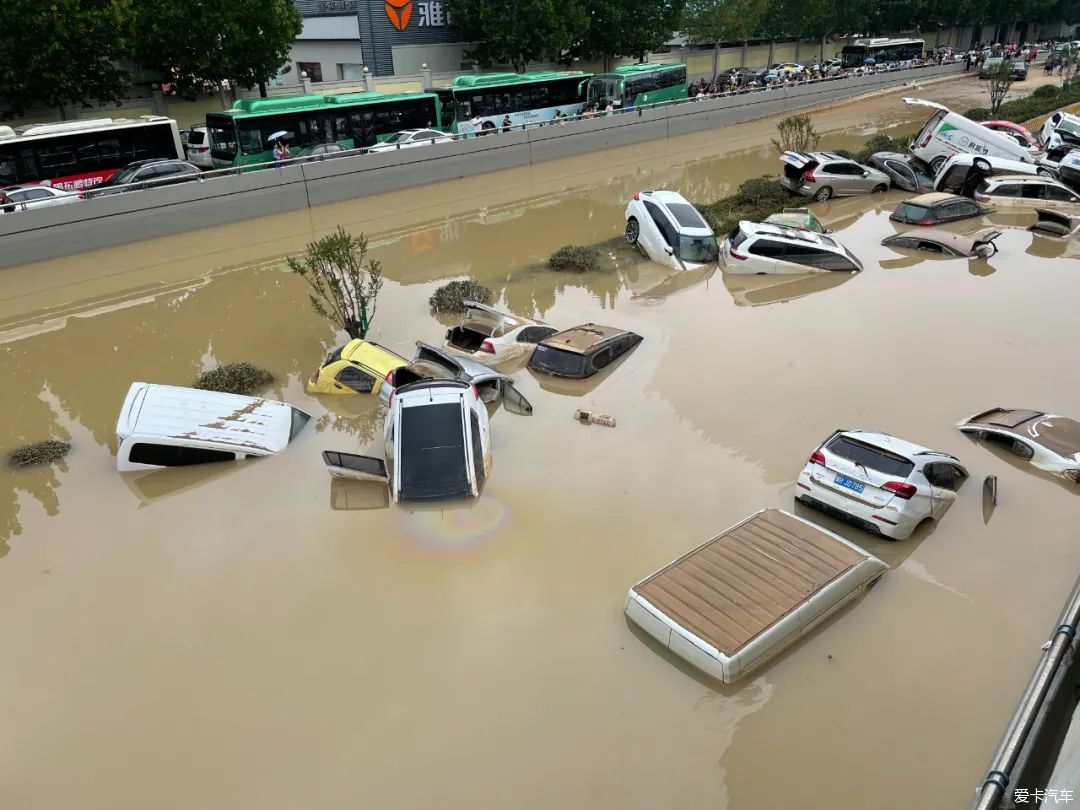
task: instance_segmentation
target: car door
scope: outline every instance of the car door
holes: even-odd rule
[[[898,187],[908,191],[919,191],[918,183],[912,169],[905,163],[899,160],[892,159],[884,161],[884,165],[888,168],[894,182]]]
[[[1045,198],[1047,207],[1054,208],[1063,208],[1074,209],[1080,206],[1080,196],[1073,192],[1065,188],[1048,184],[1044,186],[1045,192]]]
[[[340,370],[334,378],[332,385],[335,390],[350,390],[357,393],[371,393],[374,388],[376,381],[375,377],[355,366],[346,366]]]
[[[527,399],[520,393],[509,379],[504,379],[500,381],[500,390],[504,407],[508,412],[518,415],[531,415],[533,411],[533,407]]]
[[[385,460],[369,456],[331,451],[322,451],[322,458],[330,474],[335,477],[357,480],[369,480],[387,483],[388,477]]]
[[[16,203],[22,203],[21,208],[26,209],[30,209],[37,208],[49,205],[54,198],[52,194],[46,189],[26,189],[21,191],[12,193],[8,196]]]
[[[745,252],[754,257],[754,272],[761,274],[778,272],[778,266],[777,261],[783,257],[785,250],[785,245],[777,240],[765,238],[759,238],[747,246],[741,247]]]
[[[925,466],[923,472],[931,486],[931,517],[939,521],[957,497],[957,491],[969,475],[964,468],[956,464],[945,462],[937,462]]]
[[[839,163],[823,164],[819,171],[824,175],[819,181],[819,185],[826,184],[832,187],[834,196],[850,195],[858,192],[853,171],[854,164]]]

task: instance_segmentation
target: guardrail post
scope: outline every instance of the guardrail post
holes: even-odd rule
[[[422,90],[425,91],[432,87],[432,73],[431,69],[427,63],[422,63],[421,70]]]
[[[364,65],[363,72],[363,81],[365,90],[369,92],[374,91],[374,80],[369,68]]]
[[[308,74],[306,71],[301,71],[300,77],[301,79],[302,91],[305,95],[312,93],[312,84]]]

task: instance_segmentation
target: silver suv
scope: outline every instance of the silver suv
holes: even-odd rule
[[[890,178],[879,170],[862,165],[839,154],[826,152],[812,153],[784,152],[780,159],[785,164],[780,183],[791,192],[823,201],[835,196],[844,196],[887,191],[890,184]]]

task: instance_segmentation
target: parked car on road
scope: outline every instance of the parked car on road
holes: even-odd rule
[[[1010,64],[1010,77],[1015,81],[1022,81],[1027,79],[1027,63],[1022,59],[1013,59]]]
[[[106,196],[133,191],[138,191],[186,182],[201,181],[201,172],[199,168],[186,161],[171,159],[147,159],[131,163],[115,173],[103,183],[87,190],[84,194],[88,197]]]
[[[692,270],[716,264],[718,260],[718,247],[715,235],[700,213],[683,197],[674,191],[641,191],[634,194],[625,211],[625,238],[630,244],[638,246],[653,262],[680,270]]]
[[[7,210],[11,207],[7,205],[0,207],[0,214],[60,205],[65,205],[77,202],[84,198],[84,194],[80,192],[68,191],[48,186],[35,184],[31,185],[11,186],[1,189],[5,194],[10,204],[14,205],[14,210]]]
[[[809,232],[823,234],[832,233],[829,229],[824,228],[818,218],[806,208],[785,208],[783,212],[769,215],[763,223],[788,227]]]
[[[810,507],[852,523],[867,531],[897,540],[909,537],[917,526],[927,519],[940,520],[956,499],[958,490],[969,475],[954,456],[935,451],[890,435],[876,432],[836,430],[811,455],[796,482],[796,500]]]
[[[770,66],[770,70],[780,73],[792,76],[800,75],[805,72],[805,68],[803,65],[796,63],[775,63]]]
[[[131,385],[123,403],[117,423],[117,469],[122,472],[230,461],[253,456],[267,456],[283,450],[310,420],[310,414],[282,402],[220,392],[136,382]]]
[[[321,366],[306,383],[305,390],[310,394],[336,394],[375,393],[380,390],[382,382],[390,371],[408,364],[406,359],[376,343],[355,339],[329,353]]]
[[[1012,207],[1033,208],[1056,208],[1080,213],[1080,195],[1059,181],[1047,177],[1023,175],[1002,175],[989,178],[977,187],[974,198],[977,203],[1006,208]]]
[[[186,158],[188,162],[204,170],[214,168],[210,152],[210,141],[207,126],[198,124],[187,131],[187,139],[183,141]]]
[[[989,55],[984,60],[979,68],[978,77],[982,79],[988,78],[996,73],[1006,62],[1006,58],[1002,55]]]
[[[532,351],[539,341],[559,331],[540,321],[504,313],[485,304],[465,300],[466,313],[460,325],[447,330],[444,348],[450,353],[463,355],[481,362],[497,363]]]
[[[862,263],[833,237],[778,225],[742,221],[729,234],[723,245],[722,255],[725,274],[786,274],[831,271],[854,272],[862,269]]]
[[[880,244],[888,247],[919,250],[956,257],[986,258],[995,253],[997,248],[993,240],[1002,234],[999,230],[983,229],[970,234],[962,234],[935,228],[920,228],[885,237]]]
[[[1027,461],[1037,468],[1060,475],[1070,481],[1080,483],[1080,421],[1035,410],[1001,408],[997,407],[974,415],[960,422],[957,427],[963,432],[997,445]]]
[[[501,398],[508,412],[526,415],[532,413],[532,406],[514,386],[509,376],[466,357],[457,357],[431,345],[417,341],[417,350],[412,360],[405,365],[392,369],[386,374],[379,391],[380,401],[385,405],[389,405],[397,388],[423,380],[455,380],[472,385],[478,389],[479,395],[484,402],[493,402]]]
[[[1010,136],[990,129],[961,115],[938,103],[921,99],[908,97],[902,100],[908,105],[929,107],[935,111],[925,123],[910,145],[909,152],[926,163],[937,175],[948,158],[960,151],[977,155],[998,157],[1030,163],[1036,161],[1026,146],[1022,146]]]
[[[392,135],[386,140],[369,147],[366,151],[373,153],[421,147],[437,143],[451,142],[454,140],[453,136],[447,133],[431,129],[411,129],[401,131]]]
[[[820,201],[824,201],[836,196],[844,196],[887,191],[890,183],[890,177],[879,170],[859,164],[839,154],[826,152],[810,153],[784,152],[780,159],[785,164],[780,183],[791,192]]]
[[[428,501],[478,497],[492,468],[489,415],[474,385],[456,380],[423,380],[401,386],[395,393],[384,422],[384,458],[331,451],[322,452],[322,459],[333,477],[384,482],[394,501]]]
[[[320,161],[334,158],[347,156],[351,151],[354,155],[358,153],[338,143],[327,143],[319,144],[301,149],[293,157],[309,161]]]
[[[869,159],[870,165],[888,176],[893,186],[907,191],[918,192],[933,190],[934,185],[934,177],[927,167],[915,158],[900,153],[888,152],[873,153]]]
[[[545,374],[576,379],[584,379],[595,374],[635,347],[643,338],[638,334],[618,328],[587,323],[552,335],[542,340],[537,346],[528,362],[528,368]]]
[[[929,226],[983,215],[990,210],[981,206],[973,200],[955,195],[935,192],[916,196],[898,204],[889,218],[894,221],[923,226]]]

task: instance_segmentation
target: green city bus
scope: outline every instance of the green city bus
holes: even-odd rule
[[[238,100],[230,111],[206,115],[214,167],[221,168],[273,161],[271,135],[281,131],[289,133],[285,141],[292,150],[332,142],[351,148],[364,148],[383,140],[403,129],[440,128],[438,97],[432,93],[384,94],[375,91],[337,95],[298,95]]]
[[[610,103],[614,107],[630,108],[686,99],[688,95],[687,68],[686,64],[665,64],[643,63],[618,67],[608,73],[593,75],[586,83],[586,106],[596,105],[601,111]]]
[[[557,111],[568,117],[578,116],[584,107],[580,87],[590,74],[579,72],[542,71],[521,73],[495,73],[457,76],[449,88],[432,88],[426,92],[437,94],[440,100],[440,116],[443,130],[457,134],[499,130],[506,126],[506,117],[510,119],[510,126],[516,129],[548,122],[555,118]]]

